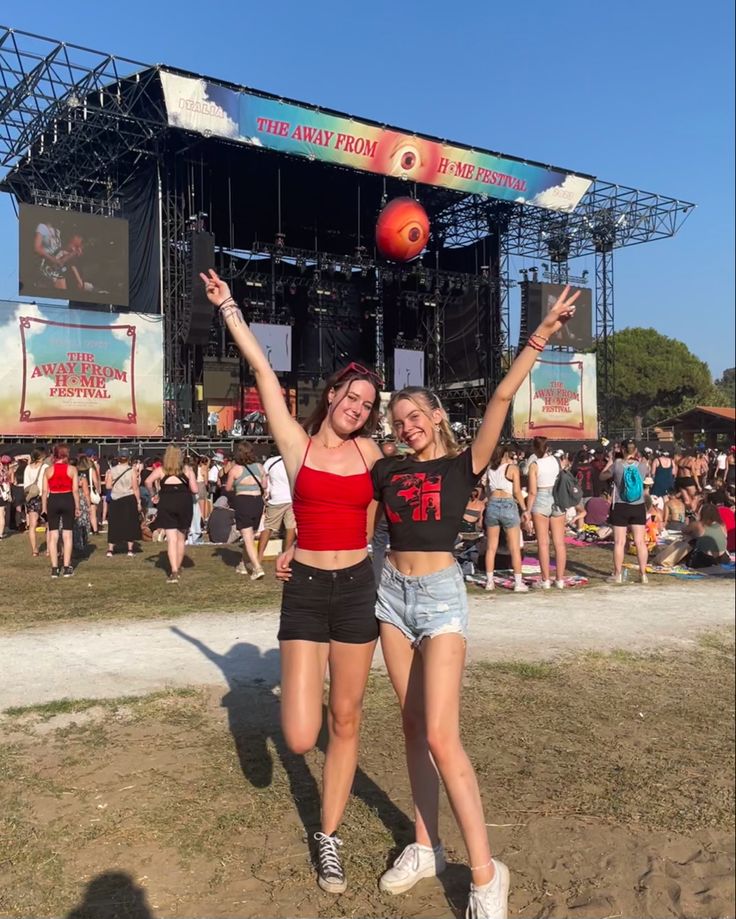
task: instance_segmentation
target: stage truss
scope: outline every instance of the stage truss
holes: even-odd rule
[[[194,209],[161,172],[168,126],[158,67],[71,44],[0,26],[0,188],[22,201],[113,215],[119,210],[120,189],[140,162],[157,164],[161,202],[163,308],[166,321],[167,433],[172,434],[182,425],[181,394],[192,391],[191,365],[184,345],[189,278],[189,238]],[[481,409],[503,373],[512,347],[509,318],[510,256],[551,260],[557,278],[567,278],[569,262],[583,256],[595,256],[599,407],[604,424],[610,409],[610,394],[615,364],[611,338],[614,328],[613,255],[617,249],[674,236],[695,206],[688,202],[596,179],[573,214],[562,214],[524,205],[436,189],[426,191],[442,204],[433,216],[433,236],[442,246],[457,247],[483,241],[488,255],[480,274],[487,281],[490,300],[485,314],[488,367],[483,379],[448,385],[435,373],[430,382],[445,395],[461,392],[462,398]],[[444,317],[440,306],[425,324],[425,345],[439,367]],[[379,367],[383,365],[386,343],[381,335],[381,303],[376,308],[376,350]],[[363,255],[349,260],[353,271],[365,268]],[[320,258],[321,253],[301,251],[296,257]],[[390,269],[378,265],[379,297],[381,272]]]

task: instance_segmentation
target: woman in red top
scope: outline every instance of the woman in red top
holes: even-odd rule
[[[315,835],[318,845],[318,883],[324,890],[341,894],[347,886],[339,855],[341,841],[336,835],[356,771],[363,696],[378,635],[375,613],[375,580],[367,552],[368,515],[375,512],[370,470],[382,453],[370,438],[379,417],[379,380],[373,372],[354,364],[327,379],[318,407],[303,429],[291,415],[275,373],[231,296],[229,288],[211,269],[208,275],[201,274],[210,301],[218,308],[236,344],[252,369],[269,424],[291,483],[298,535],[291,578],[284,588],[279,634],[281,661],[281,718],[285,740],[292,752],[304,754],[315,745],[322,726],[324,677],[329,666],[328,741],[324,768],[321,831]]]
[[[42,496],[42,512],[47,517],[47,543],[52,566],[51,577],[58,578],[61,572],[58,563],[58,543],[59,527],[62,531],[63,553],[63,576],[67,578],[73,576],[74,570],[71,564],[74,519],[80,515],[79,494],[77,483],[77,469],[69,463],[69,447],[65,444],[56,444],[53,449],[53,464],[47,467],[43,479]]]

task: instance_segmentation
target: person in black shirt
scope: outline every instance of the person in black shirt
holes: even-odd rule
[[[484,473],[500,435],[511,401],[550,337],[573,315],[575,298],[568,285],[494,393],[473,444],[461,453],[437,395],[421,387],[408,387],[392,395],[388,410],[396,436],[412,450],[413,455],[379,459],[371,470],[375,496],[388,520],[390,548],[379,583],[376,611],[380,624],[382,649],[388,672],[401,706],[408,767],[415,808],[415,842],[408,846],[379,881],[382,890],[393,894],[407,891],[420,879],[440,873],[446,865],[438,828],[439,776],[443,781],[468,850],[472,879],[468,912],[475,919],[493,919],[507,915],[509,876],[506,866],[492,858],[477,780],[460,740],[459,713],[467,624],[467,599],[464,581],[452,552],[470,493]]]

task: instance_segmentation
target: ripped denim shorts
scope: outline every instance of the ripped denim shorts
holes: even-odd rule
[[[443,634],[457,633],[467,640],[468,614],[467,594],[462,573],[457,564],[429,575],[419,576],[409,576],[401,574],[387,559],[384,564],[378,588],[376,610],[377,620],[396,626],[417,648],[423,639]]]

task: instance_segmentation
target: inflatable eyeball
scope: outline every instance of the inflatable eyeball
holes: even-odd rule
[[[417,201],[408,197],[400,197],[389,202],[380,213],[376,227],[376,244],[383,257],[398,262],[406,262],[418,256],[426,246],[429,236],[429,219],[425,210]]]

